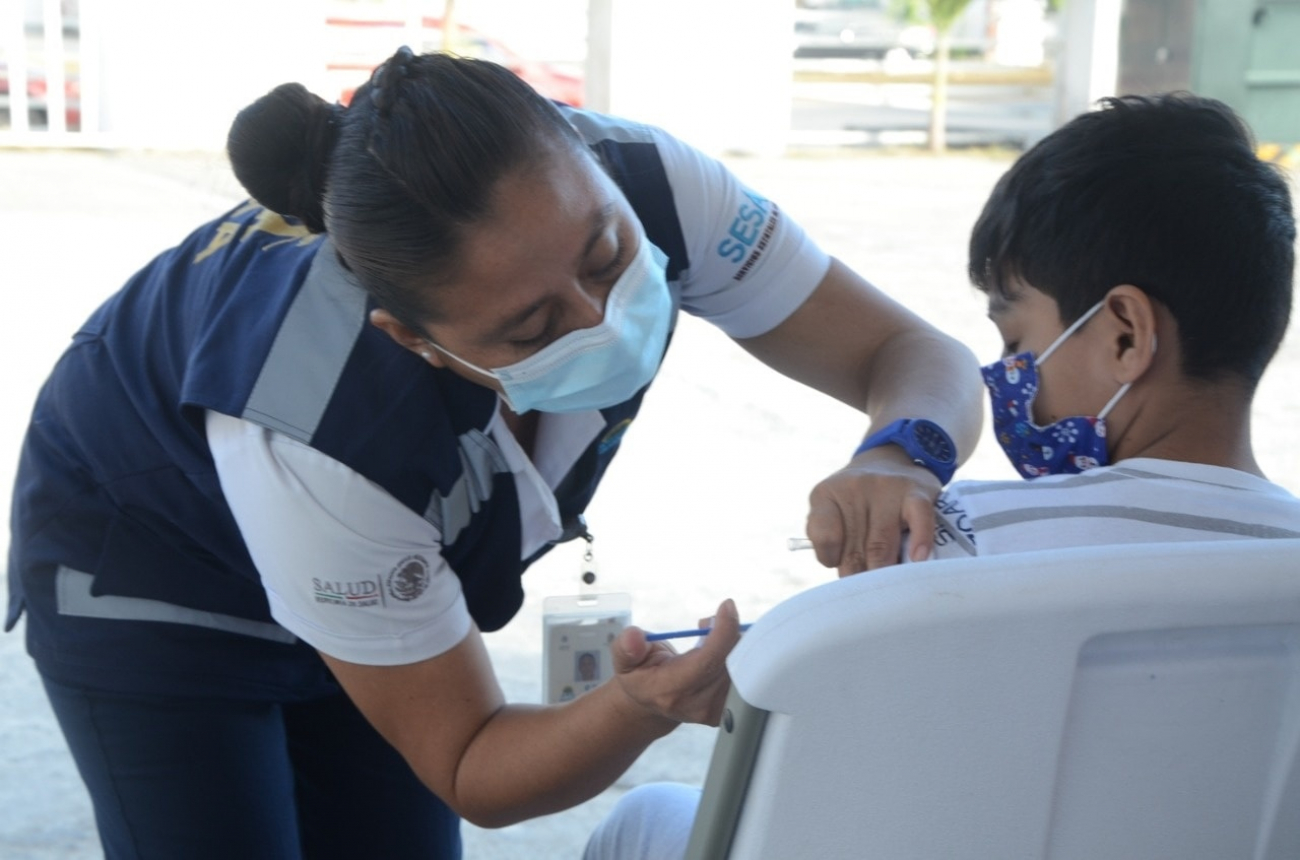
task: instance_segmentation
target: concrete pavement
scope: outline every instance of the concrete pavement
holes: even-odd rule
[[[714,329],[689,319],[682,324],[659,381],[589,514],[602,587],[634,594],[634,621],[650,629],[686,628],[731,596],[749,621],[786,597],[830,578],[807,553],[789,553],[784,539],[802,532],[807,491],[838,466],[861,438],[862,417],[763,368]],[[0,415],[0,514],[7,515],[13,463],[35,389],[79,321],[141,263],[240,196],[219,156],[0,150],[0,367],[4,368],[6,408]],[[972,346],[982,359],[996,356],[1000,344],[965,276],[966,235],[990,188],[1010,162],[1010,156],[953,155],[948,157],[876,152],[728,161],[735,172],[805,225],[817,240],[903,303]],[[80,860],[99,856],[87,801],[16,634],[0,637],[0,855],[11,860]],[[493,832],[465,826],[467,858],[577,858],[590,830],[625,789],[650,780],[702,781],[714,731],[688,726],[654,745],[613,788],[574,810]],[[512,701],[540,700],[541,600],[577,591],[580,547],[565,545],[529,571],[527,602],[515,622],[487,639],[503,686]],[[1294,331],[1261,388],[1255,424],[1260,460],[1267,474],[1294,492],[1300,491],[1300,449],[1293,437],[1300,418],[1300,346]],[[1008,477],[1011,472],[988,437],[958,477]]]

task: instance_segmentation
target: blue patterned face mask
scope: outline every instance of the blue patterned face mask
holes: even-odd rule
[[[572,331],[522,361],[496,369],[480,368],[430,341],[431,346],[467,367],[499,381],[505,401],[513,411],[520,414],[532,410],[556,413],[596,410],[619,404],[631,398],[654,377],[665,350],[673,316],[672,299],[666,283],[666,256],[643,235],[638,253],[615,283],[607,299],[604,320],[594,327]]]
[[[1096,416],[1072,416],[1042,427],[1034,423],[1032,407],[1039,385],[1038,369],[1062,343],[1078,330],[1103,307],[1104,302],[1099,302],[1066,329],[1036,360],[1030,351],[1009,356],[982,369],[983,378],[990,392],[994,429],[997,440],[1014,467],[1025,479],[1044,475],[1076,473],[1108,463],[1105,417],[1130,387],[1126,382]]]

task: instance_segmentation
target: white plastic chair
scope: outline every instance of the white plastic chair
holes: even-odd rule
[[[733,689],[705,785],[687,858],[953,860],[957,858],[1083,860],[1297,860],[1300,846],[1300,539],[1226,541],[1087,548],[901,566],[822,584],[777,606],[750,629],[729,660]]]

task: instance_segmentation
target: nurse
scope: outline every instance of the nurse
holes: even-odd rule
[[[974,357],[821,251],[774,203],[743,186],[720,165],[657,129],[547,102],[500,65],[399,50],[343,110],[289,83],[240,113],[229,132],[230,162],[252,199],[197,230],[145,266],[83,324],[41,391],[22,453],[13,506],[8,627],[26,611],[28,646],[92,799],[107,858],[459,857],[459,816],[492,827],[568,808],[604,790],[652,742],[683,722],[717,723],[728,685],[724,659],[739,637],[736,607],[724,601],[703,646],[682,654],[630,627],[610,646],[614,678],[579,699],[554,706],[506,704],[479,634],[503,627],[522,605],[521,573],[553,545],[584,533],[582,516],[657,371],[681,310],[710,320],[769,366],[867,412],[873,431],[845,466],[812,489],[807,531],[822,562],[846,574],[895,560],[904,528],[914,557],[926,555],[933,535],[932,500],[978,437],[980,384]]]

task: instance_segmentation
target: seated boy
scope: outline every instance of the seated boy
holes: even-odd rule
[[[937,535],[934,559],[1091,545],[1190,540],[1300,537],[1300,499],[1264,478],[1251,448],[1250,411],[1255,388],[1283,338],[1291,309],[1295,232],[1288,183],[1276,168],[1256,158],[1250,133],[1228,107],[1216,101],[1185,95],[1106,99],[1101,110],[1079,116],[1024,154],[996,185],[972,232],[968,270],[975,285],[988,295],[989,315],[1004,340],[1004,357],[985,368],[997,440],[1027,482],[958,481],[936,500]],[[700,790],[674,784],[652,784],[629,792],[591,838],[585,857],[680,858],[684,852]]]

